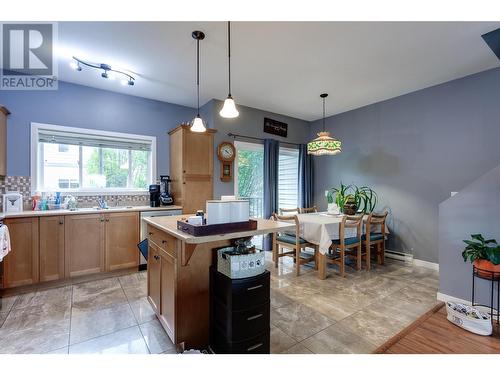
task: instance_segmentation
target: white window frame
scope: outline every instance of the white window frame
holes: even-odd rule
[[[39,151],[38,142],[40,130],[47,130],[85,134],[107,137],[115,137],[124,139],[141,140],[151,143],[151,184],[155,183],[157,176],[156,136],[148,136],[128,133],[124,133],[81,128],[42,123],[32,122],[31,127],[30,165],[31,177],[31,189],[33,194],[41,188],[38,185],[40,174],[43,172],[39,170]],[[70,192],[75,195],[101,195],[122,193],[123,194],[143,194],[149,190],[145,189],[113,188],[108,188],[80,189],[64,189],[64,192]]]

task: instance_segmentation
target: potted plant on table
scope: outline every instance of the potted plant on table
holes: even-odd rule
[[[335,195],[335,202],[343,214],[353,215],[357,212],[370,213],[374,211],[378,198],[376,192],[372,189],[366,186],[359,187],[355,185],[345,185],[341,182],[340,186],[331,189],[327,195],[328,204],[333,203],[333,195]]]
[[[472,240],[463,240],[467,245],[463,251],[462,256],[465,263],[468,259],[472,263],[477,270],[479,275],[488,278],[492,276],[495,277],[500,277],[500,247],[495,239],[491,239],[485,240],[481,234],[472,234],[471,236]]]

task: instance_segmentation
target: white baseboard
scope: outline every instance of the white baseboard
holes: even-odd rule
[[[422,260],[416,259],[413,256],[413,254],[409,254],[395,251],[388,249],[386,249],[386,257],[398,260],[403,261],[406,263],[413,264],[417,266],[428,268],[434,270],[439,271],[439,264]]]
[[[439,292],[437,292],[437,300],[440,301],[445,302],[449,302],[447,301],[463,304],[470,305],[472,304],[470,300],[467,300],[452,296]],[[476,308],[478,308],[482,311],[490,312],[490,310],[491,309],[480,306],[476,306]],[[494,314],[498,313],[496,309],[493,310]]]

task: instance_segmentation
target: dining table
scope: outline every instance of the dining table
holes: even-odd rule
[[[298,214],[297,216],[300,228],[300,237],[313,244],[318,245],[319,269],[323,271],[318,273],[318,277],[322,279],[325,277],[324,272],[324,269],[326,261],[325,257],[328,252],[333,240],[339,240],[339,230],[344,214],[332,214],[325,212],[316,212],[314,213],[308,213]],[[356,228],[345,228],[345,238],[353,237],[357,237]],[[362,234],[366,233],[366,227],[365,223],[369,216],[365,214],[363,217]],[[380,229],[375,226],[371,232],[375,232]],[[389,232],[386,225],[385,234],[389,234]]]

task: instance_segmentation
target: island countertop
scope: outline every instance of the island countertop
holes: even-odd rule
[[[186,220],[190,215],[176,215],[178,216],[158,217],[147,217],[142,219],[147,223],[158,229],[167,233],[189,244],[200,244],[237,238],[273,233],[286,229],[288,230],[294,228],[296,224],[280,222],[277,222],[270,220],[255,218],[258,223],[255,230],[235,232],[231,233],[197,237],[184,232],[177,229],[177,220]]]

